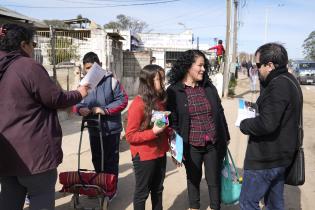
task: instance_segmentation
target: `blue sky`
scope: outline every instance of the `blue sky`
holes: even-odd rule
[[[196,39],[198,35],[201,44],[207,44],[212,45],[215,37],[225,40],[226,14],[226,0],[181,0],[168,3],[140,6],[116,7],[107,7],[103,5],[129,4],[162,1],[165,0],[26,0],[1,0],[0,5],[38,19],[70,19],[74,18],[79,14],[92,20],[101,25],[115,19],[116,15],[120,14],[124,14],[147,22],[152,32],[169,33],[178,33],[184,31],[185,28],[193,30]],[[240,25],[238,39],[238,50],[252,53],[266,40],[280,42],[284,44],[288,51],[290,58],[303,58],[303,50],[302,46],[303,42],[315,28],[315,0],[240,0],[240,11],[239,15]],[[267,33],[265,36],[265,26],[267,26]]]

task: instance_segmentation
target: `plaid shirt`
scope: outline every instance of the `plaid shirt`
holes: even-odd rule
[[[212,112],[211,105],[207,99],[205,94],[205,90],[201,87],[196,86],[195,88],[185,85],[185,91],[187,95],[189,115],[190,115],[190,126],[189,139],[189,143],[194,146],[204,146],[210,142],[214,143],[216,139],[216,131],[213,117]]]

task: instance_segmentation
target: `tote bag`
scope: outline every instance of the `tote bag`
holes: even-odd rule
[[[304,184],[305,180],[305,168],[304,151],[302,147],[300,147],[296,153],[293,162],[289,168],[287,170],[286,175],[285,184],[295,186],[299,186]]]
[[[239,176],[233,160],[230,152],[227,148],[227,153],[223,161],[223,168],[221,172],[221,202],[224,204],[229,205],[233,205],[238,203],[239,201],[241,189],[240,177]],[[230,162],[231,159],[231,164]]]

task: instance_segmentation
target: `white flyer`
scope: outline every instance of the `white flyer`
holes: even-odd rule
[[[248,118],[252,118],[256,117],[256,112],[255,105],[256,107],[255,103],[247,101],[243,99],[239,99],[239,101],[238,114],[237,119],[235,123],[235,126],[239,127],[241,121]]]
[[[106,70],[105,70],[99,65],[95,62],[92,66],[88,72],[80,82],[80,85],[84,85],[89,84],[90,88],[93,89],[94,89],[103,78],[106,74]]]

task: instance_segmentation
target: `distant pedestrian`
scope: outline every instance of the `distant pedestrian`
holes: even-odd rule
[[[246,75],[247,71],[247,64],[246,60],[243,60],[241,64],[241,69],[244,75]]]
[[[253,66],[251,61],[250,60],[246,63],[247,77],[250,77],[250,71],[249,73],[250,70]]]
[[[249,76],[250,82],[250,88],[251,92],[255,93],[256,91],[256,83],[258,79],[258,70],[256,65],[254,63],[253,68],[252,66],[249,70],[249,72],[250,78]]]
[[[15,24],[3,24],[0,28],[0,116],[0,210],[22,210],[27,193],[30,203],[30,209],[38,210],[40,209],[53,210],[55,207],[55,186],[57,178],[57,167],[62,162],[63,154],[61,146],[62,133],[57,114],[57,109],[71,106],[81,101],[87,94],[88,86],[79,86],[76,90],[67,92],[61,89],[50,77],[46,69],[32,58],[36,44],[33,40],[34,30]]]
[[[302,105],[302,91],[297,81],[292,74],[289,73],[287,68],[288,60],[287,50],[282,45],[275,43],[268,43],[258,48],[255,54],[256,58],[256,64],[259,70],[259,76],[260,82],[264,89],[257,100],[258,114],[255,118],[251,118],[241,121],[240,125],[240,129],[243,134],[249,135],[249,139],[244,164],[244,172],[242,188],[240,199],[240,208],[243,210],[260,210],[259,203],[263,197],[266,209],[275,210],[284,210],[284,200],[283,196],[284,192],[285,172],[292,162],[298,146],[299,119],[299,115]]]
[[[130,145],[130,148],[134,170],[136,184],[133,201],[134,210],[144,210],[146,201],[149,195],[151,194],[152,210],[163,210],[162,202],[163,186],[166,170],[166,153],[169,149],[168,140],[168,132],[167,125],[160,127],[155,123],[151,124],[152,111],[165,111],[166,93],[164,87],[164,74],[163,70],[160,66],[151,64],[146,66],[141,70],[139,75],[140,81],[138,94],[134,99],[128,110],[126,133],[126,139]]]
[[[235,69],[235,78],[238,79],[238,74],[240,70],[241,69],[240,64],[238,60],[238,58],[236,58]]]

